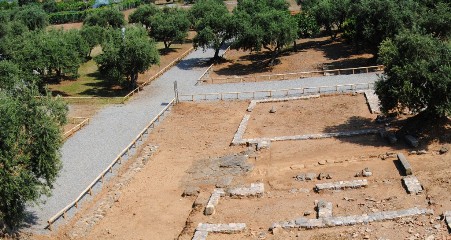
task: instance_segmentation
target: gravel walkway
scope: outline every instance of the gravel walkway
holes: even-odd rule
[[[210,50],[205,52],[198,50],[188,55],[185,59],[147,87],[124,105],[115,105],[104,108],[91,120],[90,124],[75,134],[67,140],[61,150],[62,156],[63,168],[53,190],[53,196],[43,200],[47,201],[38,207],[34,206],[27,208],[32,215],[29,230],[41,232],[46,225],[47,219],[74,200],[99,173],[106,168],[122,149],[126,147],[150,120],[174,97],[173,88],[173,81],[177,80],[179,90],[182,94],[187,93],[197,93],[270,89],[276,89],[306,86],[319,86],[361,82],[371,82],[377,79],[376,74],[370,74],[314,78],[284,81],[212,85],[194,86],[197,80],[207,67],[206,62],[214,53]]]

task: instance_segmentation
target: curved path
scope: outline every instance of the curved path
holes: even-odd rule
[[[97,113],[88,126],[76,133],[64,143],[61,151],[62,155],[63,168],[54,186],[53,195],[45,200],[46,202],[38,207],[28,207],[31,214],[31,224],[29,230],[41,231],[46,225],[46,220],[74,200],[99,173],[106,168],[122,149],[127,146],[153,117],[174,97],[173,86],[173,81],[177,80],[180,93],[185,94],[216,92],[260,90],[289,88],[313,86],[322,86],[351,83],[374,82],[378,77],[374,74],[349,75],[266,82],[194,86],[197,80],[207,68],[206,61],[213,55],[213,51],[209,50],[205,52],[198,50],[191,53],[182,61],[151,84],[125,104],[108,106]]]

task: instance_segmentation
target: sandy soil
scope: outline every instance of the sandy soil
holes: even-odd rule
[[[153,132],[145,144],[158,145],[158,150],[147,165],[139,172],[123,190],[118,200],[93,229],[78,239],[191,239],[195,228],[199,222],[219,223],[244,222],[248,227],[242,234],[210,234],[207,239],[347,239],[378,238],[403,239],[409,237],[420,239],[433,235],[438,239],[450,239],[443,221],[437,218],[443,211],[451,209],[451,181],[449,177],[451,173],[450,152],[439,156],[437,152],[443,144],[450,147],[450,142],[432,142],[427,148],[429,153],[422,155],[407,155],[410,150],[403,142],[391,146],[377,136],[363,136],[346,138],[299,141],[273,142],[270,148],[252,154],[247,161],[255,166],[252,172],[234,177],[232,185],[239,185],[262,181],[265,185],[265,195],[261,198],[234,199],[227,197],[221,198],[215,214],[211,216],[203,216],[203,208],[197,209],[191,208],[196,197],[181,197],[187,177],[192,173],[191,168],[209,159],[243,151],[248,148],[229,145],[249,102],[225,102],[183,103],[176,106],[168,117]],[[314,201],[322,199],[332,202],[334,215],[341,216],[415,207],[430,208],[435,211],[434,216],[425,216],[353,226],[323,229],[282,231],[272,235],[268,230],[272,223],[300,217],[307,211],[311,212],[310,218],[315,218]],[[363,105],[361,95],[355,96],[328,97],[323,99],[307,100],[313,103],[298,102],[284,103],[275,114],[281,114],[285,122],[295,123],[302,115],[307,123],[314,125],[315,131],[334,127],[352,116],[374,118]],[[421,195],[408,195],[400,182],[402,177],[394,157],[383,160],[379,156],[388,152],[401,152],[405,153],[425,190]],[[312,192],[314,184],[322,182],[359,179],[353,176],[366,167],[372,170],[373,176],[368,178],[369,188],[319,193]],[[293,179],[297,174],[306,172],[329,173],[333,179],[300,182]],[[77,216],[67,227],[63,228],[50,238],[63,239],[70,238]],[[261,116],[252,123],[254,129],[263,129],[265,113],[269,119],[268,106],[262,106]],[[197,201],[205,204],[214,186],[201,185],[201,192]],[[315,104],[316,111],[309,112],[310,118],[306,117],[306,113],[298,110],[289,112],[281,108],[294,109],[305,104]],[[311,127],[306,124],[300,124],[295,131],[309,132]],[[280,131],[289,132],[292,126],[279,124]],[[443,134],[451,136],[451,121]],[[86,208],[77,215],[82,216],[94,209]],[[327,112],[337,106],[339,113]],[[206,165],[204,170],[207,174],[210,167]],[[259,112],[258,105],[252,114]],[[324,166],[318,163],[325,160]],[[349,108],[340,106],[341,102]],[[351,103],[358,107],[350,107]]]
[[[359,67],[375,65],[374,59],[372,54],[360,53],[350,45],[340,41],[331,41],[329,35],[315,38],[297,40],[297,50],[294,52],[292,48],[288,49],[279,57],[280,63],[272,67],[268,67],[269,55],[266,51],[258,52],[252,52],[237,50],[230,50],[226,53],[224,62],[215,65],[207,77],[212,79],[239,76],[253,76],[260,75],[281,73],[304,72],[322,70],[324,65],[328,65],[330,69],[338,69]],[[221,83],[221,80],[215,80],[214,83]]]
[[[374,115],[370,114],[365,98],[363,94],[353,95],[326,96],[305,100],[299,100],[287,102],[267,103],[258,103],[251,114],[251,115],[244,138],[254,138],[283,136],[344,131],[379,127],[373,123]],[[277,110],[275,114],[268,114],[271,109]],[[335,116],[333,117],[324,117],[326,116]]]

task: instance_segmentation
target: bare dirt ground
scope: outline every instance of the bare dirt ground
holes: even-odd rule
[[[81,120],[76,119],[74,122],[74,118],[80,118],[78,117],[88,118],[92,118],[97,112],[97,111],[101,109],[101,105],[91,104],[72,104],[70,105],[69,106],[69,111],[67,117],[68,121],[66,125],[64,126],[63,131],[65,132],[71,129],[77,125]]]
[[[438,151],[442,146],[451,146],[451,122],[446,123],[440,136],[446,141],[432,141],[417,148],[428,150],[425,155],[408,155],[409,149],[403,141],[391,146],[379,137],[374,135],[316,140],[272,142],[270,148],[255,152],[251,151],[247,163],[253,165],[253,171],[234,176],[231,186],[262,182],[266,185],[264,197],[237,199],[222,196],[213,216],[203,216],[203,208],[192,208],[194,202],[205,204],[214,186],[203,181],[197,181],[200,174],[214,179],[212,164],[216,158],[229,154],[236,154],[246,150],[246,146],[229,146],[249,102],[227,102],[181,103],[174,108],[171,113],[151,134],[145,145],[157,145],[158,149],[148,162],[118,194],[118,198],[92,230],[79,230],[83,224],[83,216],[93,211],[95,202],[83,210],[66,226],[49,238],[58,239],[191,239],[197,223],[221,223],[242,222],[247,224],[247,229],[241,234],[209,234],[208,239],[409,239],[423,239],[432,235],[437,239],[450,239],[446,226],[440,215],[446,210],[451,210],[451,157],[450,152],[439,156]],[[282,115],[274,118],[280,131],[289,133],[292,126],[283,124],[297,122],[302,114],[306,124],[299,124],[292,132],[326,131],[342,124],[350,117],[376,118],[364,106],[360,95],[354,96],[345,95],[317,99],[312,103],[294,101],[283,103],[273,115]],[[282,231],[272,234],[268,229],[272,223],[301,217],[307,212],[311,213],[307,218],[315,218],[314,202],[321,199],[333,202],[333,216],[343,216],[417,207],[433,209],[435,215],[405,218],[394,221],[378,222],[362,225],[322,229]],[[388,152],[402,152],[407,156],[416,176],[424,187],[424,192],[419,195],[408,195],[401,183],[402,174],[394,157],[382,159],[380,156]],[[324,182],[359,179],[353,176],[364,168],[369,168],[374,174],[368,178],[368,188],[319,193],[313,191],[314,184]],[[302,182],[293,179],[298,173],[328,173],[333,179]],[[253,113],[254,117],[262,107],[261,115],[250,124],[251,129],[264,129],[264,115],[270,119],[269,106],[257,106]],[[186,186],[194,183],[200,187],[200,195],[196,197],[180,197]],[[282,109],[296,109],[305,104],[315,104],[315,111],[307,112],[296,110],[290,112]],[[96,200],[101,202],[101,196],[108,192],[106,187]],[[340,110],[330,112],[334,105]],[[341,106],[340,101],[345,105],[356,104],[348,107]],[[74,236],[74,232],[85,234]]]
[[[329,96],[304,100],[298,100],[286,102],[266,103],[258,103],[251,114],[244,138],[255,138],[296,135],[318,133],[346,131],[361,129],[378,127],[373,123],[374,115],[370,114],[365,98],[362,93],[356,96],[348,95]],[[276,110],[275,114],[268,113],[272,109]],[[326,116],[335,116],[333,117],[324,117]]]
[[[253,52],[237,50],[230,50],[226,53],[224,62],[214,65],[208,77],[212,79],[238,76],[243,77],[270,74],[275,74],[299,72],[305,72],[322,70],[324,65],[329,65],[329,69],[337,69],[361,67],[375,65],[375,60],[372,54],[360,53],[350,45],[342,41],[332,41],[328,35],[315,38],[297,40],[297,45],[296,50],[289,48],[279,56],[280,63],[272,67],[267,66],[270,59],[270,55],[267,51],[257,52]],[[221,83],[221,80],[215,80],[215,83]]]

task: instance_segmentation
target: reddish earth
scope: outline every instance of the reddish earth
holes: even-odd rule
[[[191,208],[196,197],[181,197],[194,165],[202,169],[202,163],[209,159],[247,150],[246,146],[229,146],[249,102],[245,101],[220,101],[222,102],[181,103],[175,107],[167,117],[151,134],[144,144],[159,145],[158,150],[143,167],[119,193],[120,197],[104,215],[103,219],[91,229],[82,231],[83,235],[74,236],[74,232],[80,232],[78,221],[83,222],[83,216],[88,215],[94,210],[96,205],[108,191],[107,187],[73,219],[50,238],[59,239],[191,239],[195,228],[199,222],[219,223],[242,222],[247,223],[247,229],[241,234],[210,234],[207,239],[348,239],[352,238],[419,239],[434,235],[436,239],[449,239],[448,231],[443,221],[438,217],[446,210],[451,210],[451,163],[450,152],[439,156],[438,151],[442,146],[451,146],[451,121],[446,122],[440,136],[447,140],[434,140],[428,143],[422,143],[417,149],[427,149],[427,155],[407,155],[410,150],[403,141],[391,146],[375,135],[315,140],[272,142],[270,148],[252,154],[248,161],[254,165],[253,171],[235,177],[231,185],[249,184],[253,182],[264,182],[265,192],[262,198],[233,199],[228,197],[222,197],[213,216],[203,216],[203,208]],[[346,120],[355,117],[362,117],[371,125],[376,116],[369,114],[361,95],[353,96],[347,95],[308,100],[279,103],[276,113],[269,113],[270,105],[257,106],[252,114],[255,118],[250,124],[250,129],[279,128],[274,134],[317,133],[348,124]],[[309,218],[315,218],[314,201],[322,199],[332,202],[334,215],[341,216],[418,207],[434,209],[434,216],[423,216],[361,225],[323,229],[282,231],[273,234],[267,230],[275,222],[297,218],[309,210],[312,214]],[[401,183],[402,173],[398,171],[394,156],[381,160],[380,155],[388,152],[401,152],[406,155],[424,189],[421,195],[408,195]],[[312,190],[314,184],[323,182],[359,179],[353,175],[367,167],[373,172],[367,188],[332,192],[316,193]],[[293,177],[304,172],[330,173],[332,180],[315,180],[311,182],[297,182]],[[201,184],[201,193],[196,201],[205,203],[214,186]],[[265,117],[273,119],[274,123],[266,123]],[[360,128],[358,123],[345,129]],[[307,115],[307,109],[299,110],[303,106],[311,106]],[[119,180],[118,176],[111,184]],[[36,236],[39,240],[45,237]]]

